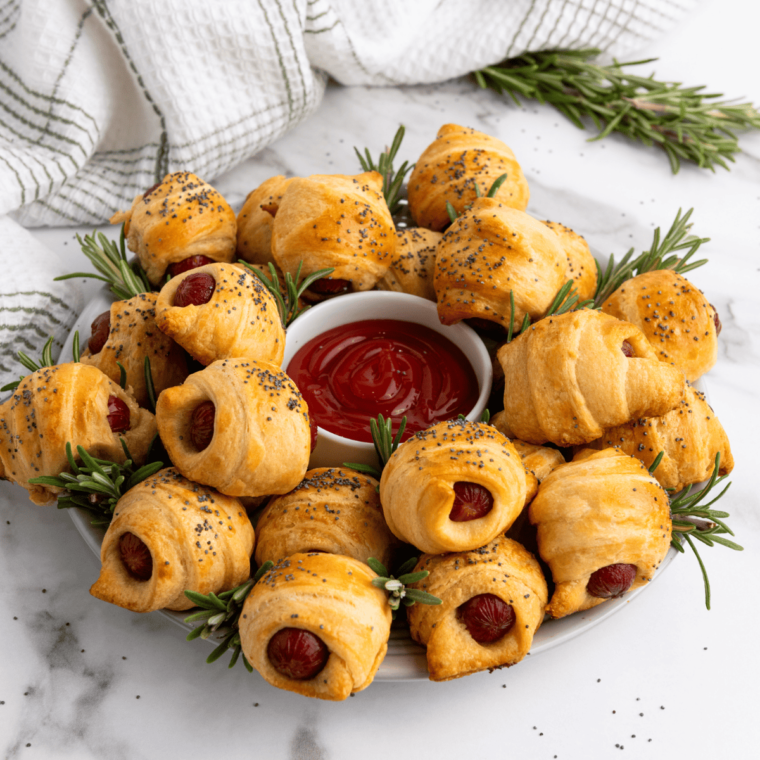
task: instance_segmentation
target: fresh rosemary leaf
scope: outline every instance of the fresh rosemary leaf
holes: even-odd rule
[[[204,630],[204,626],[199,626],[190,631],[186,637],[186,641],[191,641],[201,637],[201,635]],[[189,623],[189,618],[186,618],[185,621]]]
[[[429,605],[437,605],[442,604],[442,600],[429,593],[419,589],[406,589],[406,598],[418,603]]]
[[[208,657],[206,661],[208,663],[212,663],[221,657],[230,647],[231,641],[234,634],[229,634],[213,651]],[[237,659],[237,656],[234,657]]]
[[[217,613],[213,610],[204,609],[205,610],[192,614],[185,618],[185,622],[195,622],[201,620],[206,621],[212,616]]]
[[[603,65],[592,62],[602,51],[591,48],[578,50],[553,50],[530,53],[505,61],[501,66],[488,67],[473,73],[480,88],[490,87],[500,94],[508,94],[519,106],[521,97],[532,98],[554,106],[579,128],[585,128],[584,118],[589,118],[600,132],[590,140],[603,139],[614,131],[646,145],[659,145],[667,155],[673,173],[677,173],[683,160],[714,171],[716,165],[726,168],[740,150],[736,131],[760,128],[760,114],[752,104],[718,100],[723,95],[706,93],[703,87],[684,87],[681,83],[655,80],[654,75],[643,77],[631,72],[631,68],[656,61],[651,59]]]
[[[487,193],[487,198],[493,198],[498,190],[501,186],[506,180],[508,176],[505,172],[497,178],[492,184],[490,188]],[[477,188],[477,182],[476,185]]]
[[[388,571],[384,565],[378,560],[374,558],[368,558],[367,563],[370,568],[379,576],[388,576]]]
[[[428,576],[428,571],[417,571],[419,572],[409,573],[403,574],[398,576],[398,580],[403,584],[411,584],[423,579]]]
[[[145,356],[144,361],[144,374],[148,398],[149,410],[155,414],[156,410],[156,397],[155,388],[152,375],[152,370],[150,360],[148,356]]]
[[[361,463],[356,463],[344,462],[342,466],[364,473],[376,479],[380,478],[382,474],[377,468]]]
[[[510,291],[510,318],[508,328],[508,332],[507,343],[511,343],[513,336],[514,327],[515,309],[514,293],[512,289]]]
[[[658,467],[662,460],[664,456],[664,451],[660,451],[657,456],[648,469],[650,475],[652,475]]]
[[[119,384],[122,389],[126,389],[127,375],[126,371],[124,367],[121,363],[117,361],[116,363],[119,369],[120,375],[119,380]]]

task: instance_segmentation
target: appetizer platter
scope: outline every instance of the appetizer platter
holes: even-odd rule
[[[338,701],[378,680],[421,678],[442,681],[505,667],[576,636],[618,610],[646,587],[678,553],[693,548],[702,570],[709,609],[710,585],[697,545],[735,548],[724,512],[711,508],[727,487],[715,489],[734,467],[728,438],[705,396],[701,379],[717,361],[720,319],[705,295],[685,279],[704,240],[690,236],[690,212],[678,216],[665,236],[657,229],[650,250],[599,265],[582,236],[562,224],[530,216],[528,182],[508,145],[481,132],[449,123],[415,162],[393,169],[404,128],[378,160],[357,151],[362,174],[272,178],[251,191],[238,215],[214,188],[190,172],[171,173],[110,219],[123,227],[118,244],[95,233],[80,242],[97,275],[110,286],[84,310],[56,365],[47,346],[40,361],[19,355],[29,374],[4,389],[12,393],[0,406],[0,476],[26,488],[33,503],[71,509],[75,525],[103,565],[91,595],[135,612],[161,611],[189,632],[215,644],[209,663],[226,654],[280,689]]]

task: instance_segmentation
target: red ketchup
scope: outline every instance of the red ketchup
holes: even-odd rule
[[[393,418],[395,432],[402,416],[408,417],[404,439],[439,422],[469,413],[477,401],[479,389],[475,372],[463,353],[455,344],[434,330],[414,323],[392,320],[365,320],[331,329],[313,339],[300,348],[288,365],[287,372],[296,384],[306,400],[312,420],[321,428],[356,441],[372,442],[368,419],[380,415]]]

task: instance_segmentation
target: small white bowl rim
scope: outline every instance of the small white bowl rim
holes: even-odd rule
[[[287,368],[294,355],[288,355],[288,338],[292,338],[292,332],[300,328],[307,332],[306,326],[313,318],[315,314],[341,310],[346,312],[346,320],[343,324],[378,318],[362,316],[361,306],[369,306],[372,302],[405,303],[410,307],[437,313],[437,307],[435,303],[419,296],[395,291],[363,291],[340,296],[318,303],[303,313],[289,325],[286,337],[285,357],[283,361],[283,370],[287,373]],[[447,334],[449,330],[457,332],[469,340],[484,363],[485,379],[482,383],[477,367],[468,359],[478,380],[479,392],[478,398],[472,409],[465,417],[469,420],[479,420],[486,406],[491,390],[491,359],[483,341],[473,329],[461,322],[450,326],[440,325],[442,329],[436,331],[449,338],[458,348],[464,352],[459,342]],[[375,448],[373,443],[354,440],[319,427],[319,435],[324,436],[327,441],[355,447],[360,450],[370,452]],[[384,318],[398,321],[415,322],[412,319],[389,316]],[[308,337],[299,347],[321,334],[324,330]]]

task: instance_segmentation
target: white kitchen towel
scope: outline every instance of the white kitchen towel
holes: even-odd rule
[[[81,305],[73,283],[51,283],[57,257],[41,249],[20,226],[103,224],[115,210],[128,208],[134,196],[174,170],[191,170],[208,181],[267,146],[314,110],[320,102],[328,75],[342,84],[388,86],[444,81],[532,49],[597,47],[609,55],[624,55],[671,27],[697,3],[691,0],[0,0],[0,255],[5,276],[0,303],[0,386],[18,375],[17,349],[37,357],[49,333],[59,342]]]
[[[2,246],[2,283],[0,287],[0,387],[29,373],[17,360],[17,352],[22,351],[35,360],[40,359],[41,349],[51,335],[54,340],[52,348],[54,357],[58,355],[83,305],[79,286],[69,281],[54,282],[53,278],[66,273],[58,256],[47,248],[25,229],[5,216],[0,216],[0,242]]]

